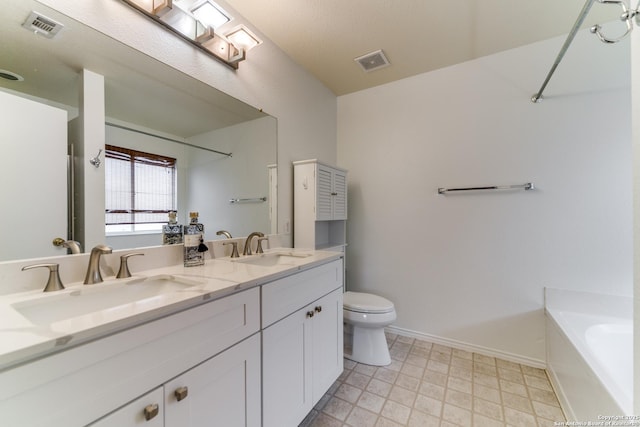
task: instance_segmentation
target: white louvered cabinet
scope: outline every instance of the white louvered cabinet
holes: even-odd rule
[[[314,159],[294,162],[294,244],[295,248],[322,249],[334,249],[342,251],[346,242],[347,196],[347,171],[318,161]]]

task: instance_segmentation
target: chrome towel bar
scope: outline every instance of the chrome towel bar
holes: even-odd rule
[[[238,198],[230,199],[229,202],[233,204],[238,203],[260,203],[265,202],[267,201],[267,197],[259,197],[255,198]]]
[[[525,184],[513,185],[489,186],[474,187],[454,188],[438,188],[438,194],[445,194],[449,192],[472,191],[498,190],[513,190],[518,189],[531,190],[535,189],[534,184],[530,182]]]

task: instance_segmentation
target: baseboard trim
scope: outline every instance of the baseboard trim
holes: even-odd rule
[[[480,354],[487,356],[494,357],[537,368],[546,369],[546,361],[519,355],[469,343],[419,332],[394,326],[389,326],[384,329],[388,332],[407,337],[420,339],[437,344],[444,345],[454,348]]]

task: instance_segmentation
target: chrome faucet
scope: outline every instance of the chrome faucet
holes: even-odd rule
[[[105,245],[97,245],[91,250],[87,272],[85,277],[84,284],[92,284],[104,282],[103,281],[100,270],[100,258],[102,254],[111,254],[113,249]]]
[[[264,237],[264,234],[261,232],[252,232],[246,239],[243,251],[243,255],[252,255],[251,247],[252,239],[255,237]]]

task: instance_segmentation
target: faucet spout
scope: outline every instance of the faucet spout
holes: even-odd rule
[[[230,233],[228,231],[224,230],[221,230],[217,231],[216,235],[221,236],[219,235],[223,235],[228,239],[232,239],[232,237]]]
[[[102,254],[111,254],[113,249],[105,245],[97,245],[91,250],[87,272],[85,277],[84,284],[92,284],[104,282],[103,281],[100,270],[100,258]]]
[[[246,239],[243,251],[243,255],[252,255],[251,247],[252,239],[255,237],[264,237],[264,234],[261,232],[252,232]]]

